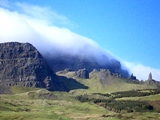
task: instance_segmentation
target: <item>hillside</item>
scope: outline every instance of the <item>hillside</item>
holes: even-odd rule
[[[22,87],[15,86],[11,87],[12,95],[0,95],[0,119],[8,120],[12,119],[13,120],[26,120],[30,119],[35,120],[44,120],[42,119],[50,120],[54,120],[52,119],[59,120],[57,119],[64,120],[129,120],[127,119],[136,120],[160,120],[160,117],[158,113],[160,110],[160,93],[159,89],[151,89],[135,90],[119,92],[111,92],[110,94],[106,93],[97,93],[78,90],[69,92],[50,92],[46,90],[42,89],[37,89]]]
[[[160,82],[154,80],[146,81],[141,81],[133,79],[128,79],[123,77],[119,74],[112,74],[109,70],[105,69],[102,69],[98,70],[94,69],[92,72],[88,73],[89,77],[90,78],[86,78],[80,77],[76,75],[77,71],[71,71],[63,70],[65,71],[60,71],[56,73],[59,77],[62,76],[66,78],[69,78],[74,80],[81,84],[82,84],[89,88],[87,89],[75,90],[69,91],[75,93],[81,91],[88,93],[110,93],[120,91],[136,90],[139,89],[152,89],[159,88]]]
[[[3,90],[0,91],[1,93],[5,92],[5,90],[9,92],[8,89],[8,87],[17,85],[19,86],[32,87],[45,88],[49,90],[65,90],[65,86],[60,82],[58,81],[57,77],[49,66],[47,62],[46,61],[35,47],[28,43],[8,42],[10,43],[1,43],[0,46],[0,85]]]
[[[65,62],[63,58],[62,64],[57,63],[53,60],[55,63],[53,64],[61,69],[63,68],[60,66],[66,67],[65,64],[67,64],[69,68],[61,71],[57,72],[57,76],[51,68],[53,66],[48,63],[34,46],[28,43],[8,42],[10,43],[1,43],[0,46],[0,93],[10,93],[10,86],[21,86],[37,88],[45,88],[52,91],[79,91],[79,89],[89,92],[95,92],[108,93],[118,91],[130,90],[135,89],[140,89],[157,88],[160,86],[159,82],[156,81],[151,78],[145,82],[141,82],[135,79],[132,80],[133,76],[128,79],[121,73],[121,63],[115,60],[109,61],[113,63],[108,66],[113,69],[102,69],[103,67],[100,70],[96,69],[90,70],[94,67],[100,68],[100,65],[91,62],[87,63],[83,60],[81,61],[77,60],[80,58],[74,59],[74,63],[78,66],[73,65],[77,71],[73,71],[70,67],[72,68],[70,61],[68,64],[68,57]],[[56,62],[60,59],[55,56]],[[84,69],[78,69],[82,67],[87,67]],[[92,66],[91,64],[96,65]],[[85,64],[81,64],[84,62]],[[69,58],[70,60],[70,55]]]
[[[91,71],[89,71],[85,68],[76,70],[68,69],[61,70],[54,73],[47,62],[34,46],[28,43],[22,43],[12,42],[10,43],[6,43],[0,44],[0,66],[0,119],[9,120],[26,120],[30,119],[37,120],[52,120],[54,119],[67,120],[126,120],[130,119],[137,120],[148,120],[152,119],[155,120],[159,120],[160,118],[158,113],[160,112],[160,82],[152,79],[152,73],[149,74],[148,80],[144,81],[138,81],[133,74],[128,78],[124,77],[121,73],[114,72],[110,69],[94,69]]]
[[[53,51],[52,55],[50,54],[43,54],[44,57],[47,61],[50,66],[51,66],[52,70],[56,72],[66,69],[66,68],[69,69],[76,71],[80,69],[86,68],[87,71],[90,72],[94,69],[108,69],[112,72],[110,73],[116,73],[120,74],[124,77],[128,77],[129,76],[129,72],[127,70],[123,69],[122,65],[119,61],[114,58],[111,58],[104,54],[105,55],[100,55],[103,53],[99,53],[99,56],[97,56],[92,53],[91,53],[88,55],[87,56],[85,52],[80,54],[75,54],[75,55],[54,51]]]

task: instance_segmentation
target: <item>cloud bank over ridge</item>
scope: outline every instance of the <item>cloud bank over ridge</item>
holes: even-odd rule
[[[64,16],[58,14],[51,9],[47,7],[43,7],[35,6],[23,3],[7,3],[9,2],[3,3],[1,1],[0,6],[0,17],[1,15],[0,24],[0,43],[5,42],[17,41],[20,42],[29,42],[36,46],[40,52],[47,52],[52,53],[52,51],[56,50],[67,53],[68,54],[74,54],[72,55],[78,54],[82,56],[96,56],[98,62],[103,62],[103,55],[107,55],[110,59],[116,58],[113,55],[102,48],[95,42],[93,40],[75,33],[66,28],[69,26],[74,26],[71,21]],[[141,66],[137,67],[137,65],[129,63],[130,62],[125,62],[125,64],[129,69],[130,67],[130,72],[134,73],[139,79],[145,79],[148,74],[153,71],[153,76],[155,79],[160,80],[160,76],[156,74],[160,74],[160,70],[153,70],[153,68],[148,68],[146,71],[145,67]],[[140,74],[138,74],[137,69],[141,69]],[[155,78],[154,76],[155,73]]]
[[[48,8],[44,8],[36,6],[33,6],[25,4],[16,3],[14,8],[16,8],[15,10],[11,10],[3,8],[0,8],[0,15],[2,19],[0,19],[0,28],[1,26],[0,33],[0,42],[18,41],[21,42],[29,42],[36,46],[41,52],[46,51],[52,51],[52,50],[54,46],[54,49],[62,50],[67,53],[67,52],[71,54],[83,53],[85,49],[85,54],[96,54],[97,57],[101,51],[103,54],[105,50],[99,47],[99,45],[92,40],[86,37],[77,34],[64,27],[57,27],[57,26],[56,22],[59,21],[58,25],[59,24],[67,23],[70,24],[69,20],[66,18],[62,16],[55,13]],[[112,57],[112,55],[108,53],[108,56]]]

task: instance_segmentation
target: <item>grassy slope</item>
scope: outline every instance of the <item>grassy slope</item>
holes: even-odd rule
[[[139,84],[131,82],[126,82],[126,80],[121,78],[112,77],[112,78],[107,79],[107,84],[103,85],[101,84],[99,80],[94,78],[90,79],[82,79],[74,77],[72,73],[68,73],[70,74],[66,74],[63,76],[70,77],[74,78],[74,79],[88,87],[88,89],[86,90],[83,89],[79,90],[73,90],[69,92],[73,94],[74,95],[78,95],[83,94],[81,95],[88,93],[86,94],[97,93],[111,93],[119,91],[139,90],[143,90],[143,88],[145,93],[147,91],[144,89],[153,89],[157,87],[153,86],[152,86],[145,83],[141,84]],[[153,113],[149,113],[145,112],[147,113],[134,113],[120,114],[119,116],[115,117],[116,115],[114,114],[113,116],[111,115],[106,114],[107,117],[105,118],[108,120],[111,116],[111,119],[126,119],[126,120],[130,119],[143,120],[141,119],[148,120],[153,119],[157,120],[160,119],[160,118],[159,114],[152,112]],[[152,101],[156,100],[160,100],[160,98],[159,94],[157,95],[148,96],[142,97],[125,98],[121,98],[119,99],[137,100],[141,99],[142,101],[145,100],[150,100]]]
[[[155,94],[157,95],[152,95],[141,97],[128,97],[118,98],[115,100],[135,100],[146,101],[144,100],[149,101],[153,101],[160,100],[160,94]]]
[[[12,87],[11,90],[13,94],[11,95],[0,95],[0,119],[5,120],[26,120],[30,119],[35,120],[54,120],[52,119],[59,120],[73,120],[71,119],[80,120],[108,120],[131,119],[140,120],[145,119],[143,120],[156,119],[156,120],[160,119],[159,115],[156,113],[128,113],[120,114],[110,111],[109,111],[104,108],[92,103],[88,102],[81,103],[76,98],[75,100],[75,96],[79,95],[97,93],[110,93],[118,91],[123,91],[141,89],[145,89],[154,88],[154,86],[149,86],[146,84],[139,84],[127,83],[124,79],[114,78],[110,81],[105,85],[102,85],[98,79],[86,79],[88,80],[73,77],[76,81],[88,87],[88,89],[80,89],[72,90],[68,93],[64,92],[49,92],[43,89],[27,88],[21,87],[15,86],[17,87]],[[119,98],[122,99],[143,100],[147,99],[154,100],[160,100],[160,95],[155,95],[151,96],[142,97],[128,98]],[[72,77],[72,72],[70,75],[65,75],[68,77]],[[96,95],[90,97],[94,97],[99,98],[99,96],[97,95]]]
[[[68,120],[75,119],[80,120],[91,119],[95,119],[95,120],[99,119],[104,120],[102,119],[106,119],[101,116],[106,113],[113,114],[113,112],[107,111],[102,107],[99,106],[92,103],[82,103],[77,100],[73,98],[71,94],[64,92],[49,92],[45,90],[41,89],[36,90],[25,88],[15,87],[14,90],[15,92],[15,88],[19,92],[18,94],[8,95],[0,95],[0,119],[3,120],[26,120],[30,119],[35,120],[54,120],[52,119],[59,120]],[[37,98],[41,95],[42,98],[42,96],[48,97],[50,99],[41,98]],[[22,93],[23,89],[27,89],[30,91]]]
[[[106,79],[106,84],[104,85],[101,84],[99,79],[95,78],[87,79],[82,79],[74,77],[73,73],[71,72],[70,72],[66,74],[59,74],[57,75],[64,76],[69,78],[73,77],[72,78],[75,80],[82,84],[83,84],[88,87],[88,89],[76,90],[72,90],[70,91],[78,94],[89,93],[111,93],[119,91],[124,91],[140,89],[152,89],[157,87],[149,85],[148,85],[144,83],[142,84],[136,84],[132,82],[126,82],[126,79],[114,77],[110,77]]]

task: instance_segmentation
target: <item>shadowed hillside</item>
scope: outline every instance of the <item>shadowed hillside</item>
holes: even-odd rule
[[[96,58],[96,56],[88,56],[86,57],[85,55],[83,56],[76,54],[78,55],[73,55],[61,53],[54,53],[53,51],[53,55],[47,55],[47,56],[44,54],[45,59],[49,62],[48,63],[55,72],[66,69],[67,68],[76,71],[80,69],[86,68],[86,71],[87,69],[90,73],[93,69],[100,69],[105,68],[103,69],[108,69],[112,72],[110,73],[117,73],[122,75],[122,76],[127,78],[129,75],[128,71],[123,69],[121,64],[118,60],[109,58],[107,55],[103,55],[99,58]],[[96,59],[101,59],[101,62],[100,62]],[[98,53],[101,54],[103,53]]]

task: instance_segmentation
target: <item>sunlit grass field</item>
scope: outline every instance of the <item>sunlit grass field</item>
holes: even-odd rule
[[[80,120],[87,119],[105,119],[101,116],[107,113],[113,113],[109,111],[108,111],[104,108],[97,105],[93,103],[82,103],[74,98],[68,93],[64,92],[52,92],[52,97],[51,99],[51,94],[49,99],[43,98],[38,98],[39,95],[43,96],[43,94],[46,98],[46,93],[51,93],[47,91],[42,89],[43,90],[31,90],[28,92],[20,93],[11,95],[0,95],[0,119],[3,120],[30,120],[28,119],[37,120],[69,120],[76,119]],[[23,89],[19,87],[18,87],[17,91]],[[35,95],[30,95],[30,94],[34,94]]]
[[[14,87],[13,90],[18,92],[11,95],[0,95],[0,119],[5,120],[30,120],[28,119],[37,120],[89,120],[118,120],[122,119],[126,120],[130,119],[141,120],[148,120],[153,119],[151,120],[156,120],[160,119],[160,117],[159,113],[155,112],[150,112],[136,113],[138,112],[130,113],[117,113],[106,109],[91,102],[80,102],[79,100],[75,99],[76,94],[75,96],[73,93],[61,92],[50,92],[46,90],[42,89],[32,89],[18,87]],[[159,100],[159,94],[158,95],[154,95],[142,97],[141,96],[141,100],[148,98],[148,100]],[[139,100],[139,98],[135,96],[135,99],[133,97],[129,98],[128,99],[129,100]],[[127,100],[127,96],[124,98],[119,98],[120,101],[122,99]],[[25,89],[29,90],[27,91],[29,92],[20,92],[24,90]],[[92,97],[100,97],[96,95]]]
[[[141,92],[149,92],[148,88],[149,89],[154,89],[154,87],[146,84],[141,84],[127,83],[125,80],[117,78],[113,79],[104,86],[96,79],[87,79],[73,78],[78,82],[88,87],[88,89],[81,89],[71,90],[68,92],[50,92],[44,89],[32,88],[21,87],[17,86],[11,87],[11,94],[0,94],[0,120],[160,120],[160,116],[159,112],[155,111],[136,112],[136,111],[128,113],[124,110],[121,110],[121,112],[115,112],[114,110],[110,110],[104,107],[99,104],[96,104],[92,101],[96,99],[104,100],[113,99],[113,93],[120,91],[124,91],[135,90],[133,91],[141,90]],[[131,101],[149,101],[151,105],[160,105],[159,104],[160,94],[156,94],[154,95],[143,96],[137,97],[126,97],[116,98],[113,100],[120,101],[126,100]],[[83,102],[78,99],[77,100],[77,96],[86,96],[88,100]],[[111,95],[106,97],[105,94]],[[154,101],[159,101],[155,104]]]

